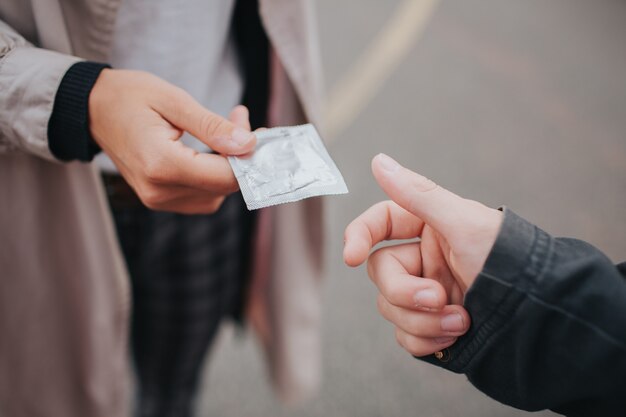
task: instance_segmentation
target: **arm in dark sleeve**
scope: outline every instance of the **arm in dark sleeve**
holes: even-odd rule
[[[482,271],[466,295],[465,306],[473,319],[470,331],[444,352],[421,359],[459,373],[465,373],[472,384],[494,399],[517,408],[528,410],[549,409],[570,416],[626,416],[626,263],[616,266],[596,248],[580,240],[555,238],[506,209],[502,228]]]
[[[89,126],[88,101],[89,95],[101,71],[109,66],[105,64],[85,61],[78,62],[71,66],[65,74],[60,84],[55,97],[53,109],[48,124],[48,145],[53,155],[60,160],[67,161],[75,160],[90,161],[101,150],[91,136]]]

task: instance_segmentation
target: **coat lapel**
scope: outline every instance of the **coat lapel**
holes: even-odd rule
[[[318,125],[321,123],[320,116],[321,96],[322,98],[321,66],[319,60],[319,48],[315,15],[312,2],[308,0],[260,0],[260,12],[263,23],[271,43],[297,94],[308,120]]]

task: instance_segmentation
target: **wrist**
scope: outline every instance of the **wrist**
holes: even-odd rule
[[[101,121],[103,112],[107,113],[107,106],[111,110],[108,97],[112,90],[109,81],[115,70],[108,68],[104,68],[95,81],[88,98],[88,123],[90,135],[98,146],[102,148],[103,147],[101,130],[99,126],[103,123],[107,123]]]

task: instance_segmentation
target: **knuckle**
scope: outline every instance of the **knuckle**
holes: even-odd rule
[[[224,199],[223,197],[215,200],[208,206],[208,214],[213,214],[217,212],[221,207],[224,201]]]
[[[170,84],[169,84],[171,91],[172,95],[182,101],[183,100],[186,102],[193,99],[192,95],[190,94],[184,89],[176,85]]]
[[[429,194],[435,193],[439,190],[442,190],[442,188],[430,179],[423,177],[419,176],[413,180],[411,184],[411,192],[407,194],[414,197],[407,200],[408,207],[408,211],[412,213],[420,213],[420,207],[423,202],[422,198],[424,194]]]
[[[390,280],[386,280],[385,287],[385,296],[390,303],[394,305],[401,305],[404,297],[404,289],[396,285],[395,285],[394,281]]]
[[[381,248],[376,250],[370,255],[370,259],[373,263],[377,263],[381,260],[380,259],[384,254],[384,249],[386,248]]]
[[[419,357],[425,355],[423,344],[419,338],[410,336],[403,342],[405,343],[404,347],[411,355]]]
[[[239,190],[239,186],[238,182],[234,179],[227,184],[226,183],[225,190],[225,194],[229,195],[234,193],[238,191]]]
[[[396,328],[395,333],[395,338],[397,343],[400,347],[405,348],[404,343],[404,338],[402,334],[398,328]]]
[[[153,209],[159,209],[163,204],[166,200],[165,196],[157,187],[149,186],[144,186],[138,191],[138,195],[143,204],[148,208]]]
[[[382,249],[378,249],[369,255],[367,265],[368,274],[371,280],[375,283],[377,283],[379,277],[378,270],[378,265],[380,261],[382,254]]]
[[[225,126],[225,121],[220,117],[210,113],[206,113],[201,117],[200,124],[200,129],[207,139],[208,138],[212,137]]]
[[[385,200],[376,203],[370,207],[370,210],[377,212],[382,212],[388,208],[391,204],[393,204],[391,200]]]
[[[375,269],[374,262],[375,262],[371,255],[370,255],[367,260],[367,270],[368,276],[373,283],[378,286],[377,282],[377,278],[375,273],[376,267]]]
[[[396,290],[394,289],[392,284],[390,284],[388,280],[384,279],[381,279],[379,285],[379,289],[384,296],[389,300],[393,300],[395,298],[395,294]]]
[[[155,156],[146,160],[144,164],[144,174],[148,182],[153,183],[159,183],[166,182],[167,176],[167,170],[165,160],[161,157]]]
[[[440,187],[433,181],[428,178],[418,174],[414,174],[413,178],[412,185],[415,191],[423,193],[434,191]]]
[[[416,337],[423,335],[426,330],[426,328],[422,322],[420,321],[419,317],[409,317],[406,321],[407,325],[407,329],[410,334]]]
[[[396,280],[390,278],[379,274],[378,281],[378,286],[379,290],[387,301],[391,304],[396,305],[401,305],[404,290],[402,287],[398,286]]]
[[[402,331],[398,328],[396,328],[396,341],[400,347],[401,347],[410,354],[416,357],[420,357],[425,356],[434,352],[436,350],[430,349],[429,351],[429,345],[428,341],[422,338],[413,336],[406,333]]]
[[[186,92],[176,86],[168,85],[168,93],[167,99],[169,103],[168,110],[172,116],[176,120],[186,120],[190,119],[192,113],[189,108],[188,101],[188,97]]]

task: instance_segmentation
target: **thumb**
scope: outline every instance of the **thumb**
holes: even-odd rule
[[[419,218],[445,236],[449,233],[453,233],[456,228],[463,223],[465,213],[464,208],[466,204],[465,200],[449,191],[439,186],[432,181],[404,167],[385,154],[379,154],[372,160],[372,172],[378,183],[388,196],[399,205]]]
[[[166,97],[155,108],[166,120],[180,129],[188,132],[217,152],[228,155],[239,155],[247,153],[253,150],[256,144],[256,136],[250,130],[240,126],[212,112],[205,108],[186,92],[175,87],[172,94]]]

